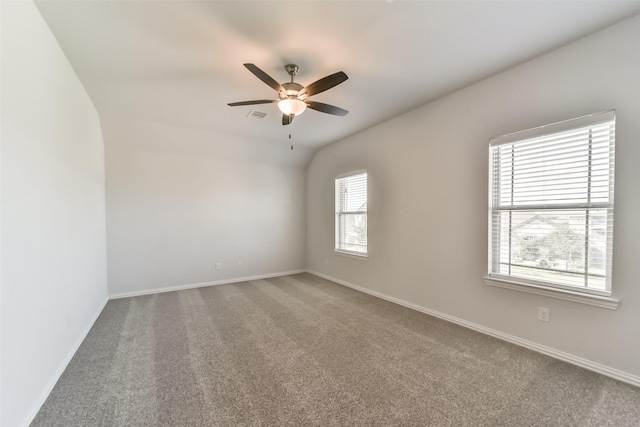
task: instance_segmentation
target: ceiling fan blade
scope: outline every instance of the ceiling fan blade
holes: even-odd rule
[[[266,73],[255,65],[250,63],[245,63],[244,66],[257,77],[266,84],[278,92],[284,92],[284,90],[280,84]]]
[[[309,97],[327,90],[347,80],[349,78],[344,72],[340,71],[313,82],[301,90],[298,94],[298,98],[302,98]]]
[[[282,119],[282,124],[284,125],[288,125],[292,123],[293,119],[296,116],[292,115],[283,114]]]
[[[263,104],[279,102],[276,100],[254,100],[252,101],[246,101],[238,102],[228,103],[229,106],[239,106],[250,105]]]
[[[331,105],[323,103],[312,101],[305,101],[308,107],[314,110],[334,115],[340,116],[344,116],[348,114],[348,111],[338,107]]]

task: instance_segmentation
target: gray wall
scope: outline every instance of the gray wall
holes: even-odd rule
[[[198,130],[103,115],[102,119],[106,150],[108,265],[109,291],[110,295],[128,295],[178,287],[278,274],[304,269],[306,261],[306,174],[299,157],[308,155],[298,150],[291,152],[288,144],[276,145]],[[220,270],[214,269],[217,262],[222,264]]]
[[[640,17],[635,17],[360,133],[318,151],[308,169],[308,269],[431,310],[621,371],[640,384],[640,263],[640,226],[637,220],[640,209],[640,120],[639,85],[640,65]],[[617,112],[617,163],[613,294],[622,301],[617,311],[487,286],[482,282],[487,270],[488,146],[491,137],[614,108]],[[335,175],[357,169],[369,170],[369,261],[362,261],[333,253],[334,223],[333,188]],[[551,321],[545,324],[536,320],[538,306],[551,308]]]
[[[2,2],[2,138],[1,217],[2,224],[1,287],[1,426],[23,425],[30,422],[107,300],[105,224],[104,151],[98,114],[77,77],[37,9],[31,2]]]

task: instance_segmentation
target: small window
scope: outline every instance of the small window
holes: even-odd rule
[[[337,177],[335,181],[335,251],[363,256],[367,256],[367,172],[359,171]]]
[[[490,178],[489,277],[506,280],[513,278],[520,283],[608,296],[611,292],[614,204],[614,167],[615,113],[610,111],[529,130],[492,139],[490,145]]]

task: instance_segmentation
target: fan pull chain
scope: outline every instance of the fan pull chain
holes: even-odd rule
[[[290,133],[289,135],[289,140],[293,139],[292,138],[292,136]],[[291,150],[293,150],[293,144],[291,144]]]

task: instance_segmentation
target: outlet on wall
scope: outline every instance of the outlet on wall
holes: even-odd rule
[[[539,307],[538,312],[538,320],[545,322],[549,322],[550,318],[550,309],[545,307]]]
[[[241,260],[238,260],[237,263],[237,267],[239,268],[243,267],[241,266],[243,265]]]
[[[216,262],[215,267],[216,270],[221,270],[222,265],[221,262]]]

